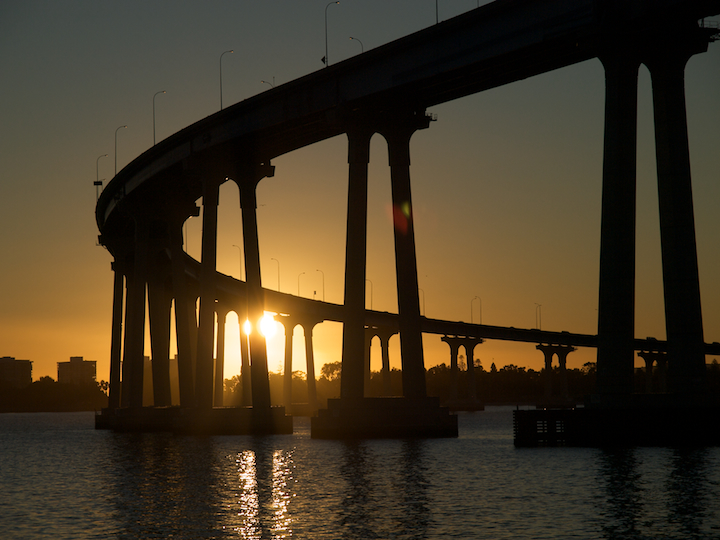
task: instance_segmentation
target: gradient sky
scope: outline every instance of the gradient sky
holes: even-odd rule
[[[56,363],[75,355],[98,361],[98,379],[108,379],[112,290],[111,255],[98,245],[94,215],[96,171],[106,184],[119,169],[153,145],[153,95],[165,89],[154,101],[158,141],[220,109],[220,53],[233,48],[222,60],[224,107],[269,89],[261,80],[281,84],[322,68],[325,51],[324,0],[159,1],[3,1],[0,5],[0,244],[0,354],[34,361],[33,378],[57,375]],[[421,310],[429,317],[531,329],[541,315],[542,329],[596,334],[604,93],[604,74],[598,59],[429,109],[439,120],[414,136],[410,152]],[[258,189],[262,276],[267,287],[282,291],[322,299],[342,303],[347,182],[347,143],[344,135],[275,159],[276,177],[262,181]],[[705,341],[720,341],[720,205],[720,44],[711,44],[709,52],[692,58],[685,72]],[[636,336],[665,339],[650,79],[642,66],[639,90]],[[327,9],[329,60],[335,63],[436,23],[434,0],[346,0]],[[383,139],[377,135],[372,141],[369,192],[368,308],[397,311],[387,152]],[[241,230],[236,188],[227,184],[221,191],[218,270],[236,276],[240,273]],[[513,364],[540,369],[544,357],[530,344],[486,342],[474,350],[484,366]],[[340,325],[327,323],[316,327],[316,366],[340,359]],[[436,337],[425,337],[426,367],[449,361],[449,348]],[[444,20],[477,7],[477,0],[439,0],[439,19]],[[188,252],[200,254],[200,220],[189,220]],[[269,342],[270,369],[281,370],[282,335]],[[569,368],[594,360],[594,350],[581,350],[568,356]],[[225,376],[238,373],[237,348],[229,347]],[[303,369],[304,353],[297,339],[294,369]],[[399,366],[398,337],[392,340],[391,365]],[[373,369],[379,369],[379,351],[373,351]]]

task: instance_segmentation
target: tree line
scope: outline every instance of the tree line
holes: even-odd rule
[[[536,370],[509,364],[497,370],[494,362],[487,371],[476,359],[475,374],[475,397],[484,404],[513,404],[534,405],[540,403],[545,399],[548,380],[545,370]],[[566,369],[565,374],[568,402],[583,403],[586,396],[595,393],[596,373],[596,363],[589,362],[578,368]],[[320,377],[315,380],[319,407],[326,407],[327,399],[340,397],[341,361],[323,365]],[[451,368],[444,363],[430,368],[426,372],[427,394],[439,397],[441,404],[447,404],[453,396]],[[242,401],[242,379],[239,375],[225,381],[225,406],[241,405]],[[293,403],[307,403],[307,384],[304,372],[295,371],[292,376]],[[283,405],[283,375],[279,373],[269,373],[272,405]],[[709,391],[720,395],[720,364],[714,359],[707,369]],[[472,392],[467,370],[462,366],[458,376],[457,396],[460,400],[468,398]],[[551,395],[558,396],[564,390],[563,376],[558,367],[553,367],[549,375]],[[366,396],[383,396],[383,378],[381,372],[372,372]],[[634,393],[646,393],[648,386],[648,376],[643,368],[636,368],[634,372],[633,389]],[[391,395],[402,396],[402,374],[400,370],[391,369]],[[659,373],[656,367],[651,374],[650,387],[658,388]]]
[[[0,412],[70,412],[99,410],[108,405],[108,383],[104,381],[82,384],[75,384],[59,383],[47,375],[23,388],[0,387]]]

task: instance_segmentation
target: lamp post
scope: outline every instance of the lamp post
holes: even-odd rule
[[[96,181],[98,182],[100,181],[99,176],[99,159],[101,159],[103,157],[108,157],[108,154],[103,154],[96,159]]]
[[[237,248],[239,252],[239,278],[237,279],[242,279],[242,249],[237,245],[233,244],[232,246]]]
[[[364,46],[361,40],[360,40],[357,38],[351,37],[348,39],[353,40],[354,40],[360,43],[361,47],[361,53],[365,52],[364,51]]]
[[[99,196],[102,185],[102,181],[98,181],[100,180],[94,182],[94,186],[96,187],[96,203],[99,199]]]
[[[325,278],[324,273],[322,270],[318,269],[316,271],[321,273],[322,275],[322,300],[324,303],[325,299]]]
[[[535,312],[536,318],[536,326],[538,330],[541,330],[541,304],[535,303],[536,308]]]
[[[222,73],[222,58],[224,54],[230,53],[234,53],[234,50],[227,50],[229,51],[224,51],[220,56],[220,106],[221,104],[220,110],[224,109],[223,108],[223,94]]]
[[[479,300],[479,306],[480,310],[479,315],[480,315],[479,320],[479,324],[482,324],[482,301],[480,297],[479,296],[475,296],[471,301],[470,307],[471,309],[471,325],[473,322],[473,308],[472,310],[474,300],[476,299]]]
[[[268,81],[262,80],[260,81],[262,85],[263,84],[267,84],[273,88],[275,87],[274,80],[275,79],[273,76],[273,81],[272,83]]]
[[[304,274],[305,274],[305,272],[301,272],[298,276],[298,297],[300,297],[300,276]]]
[[[156,92],[153,96],[153,144],[154,146],[156,141],[155,124],[155,97],[159,94],[164,94],[167,92],[164,90],[162,91]]]
[[[418,292],[422,292],[422,305],[423,307],[422,314],[424,317],[426,313],[425,308],[425,294],[423,289],[422,288],[418,288]]]
[[[115,132],[115,175],[117,175],[117,135],[119,130],[125,128],[127,128],[127,124],[122,126],[118,127]]]
[[[328,42],[327,19],[327,10],[330,5],[335,4],[340,4],[339,0],[334,2],[331,2],[326,5],[325,10],[325,47],[326,51],[323,60],[326,66],[329,67],[328,46]]]
[[[437,25],[439,21],[438,12],[438,0],[435,1],[436,5],[436,23]]]
[[[372,306],[373,304],[373,284],[371,280],[366,278],[366,282],[369,282],[370,284],[370,310],[374,309],[373,308]]]
[[[270,259],[276,261],[277,265],[277,291],[280,292],[280,269],[279,260],[275,258],[272,258]]]

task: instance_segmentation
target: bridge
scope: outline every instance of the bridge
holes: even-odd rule
[[[673,394],[691,396],[703,392],[706,351],[702,330],[683,81],[684,65],[691,56],[705,51],[718,32],[698,22],[720,12],[720,0],[666,0],[650,3],[639,0],[500,0],[250,98],[193,124],[146,151],[118,173],[99,197],[96,212],[101,242],[113,256],[114,287],[109,408],[102,414],[110,427],[128,417],[148,429],[167,420],[170,318],[173,301],[177,340],[181,408],[194,425],[219,425],[234,417],[249,430],[287,430],[284,412],[270,407],[266,346],[263,336],[254,332],[247,343],[253,408],[236,413],[212,409],[219,374],[214,368],[215,314],[232,302],[243,301],[250,321],[258,322],[266,308],[292,316],[309,315],[343,322],[341,398],[313,420],[313,436],[402,434],[440,436],[456,434],[456,424],[426,395],[422,341],[423,332],[597,347],[598,383],[596,401],[604,406],[625,406],[630,398],[635,349],[667,352],[669,361],[668,387]],[[410,140],[414,132],[431,126],[428,107],[593,58],[600,58],[605,69],[606,85],[598,336],[586,336],[435,321],[420,316],[410,177]],[[341,306],[305,301],[261,288],[255,189],[260,180],[274,175],[273,158],[344,133],[348,140],[348,198],[344,302]],[[649,68],[653,82],[667,342],[641,343],[634,336],[635,190],[637,75],[641,62]],[[397,316],[365,310],[367,183],[370,137],[379,132],[387,141],[391,176],[398,303]],[[395,327],[400,334],[404,399],[373,403],[364,397],[365,327],[375,325]],[[244,283],[216,272],[217,210],[220,185],[230,179],[239,186],[246,274]],[[155,411],[141,413],[145,317],[150,319]],[[191,259],[183,250],[182,223],[200,213],[195,202],[202,197],[202,261]],[[378,409],[386,413],[379,426],[367,423]]]

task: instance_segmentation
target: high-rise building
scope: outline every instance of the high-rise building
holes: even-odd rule
[[[17,360],[12,357],[5,356],[0,358],[0,387],[21,389],[29,386],[32,382],[32,362],[28,360]]]
[[[70,357],[70,362],[58,362],[58,382],[68,384],[94,384],[96,381],[96,361],[85,361],[81,355],[77,357]]]

